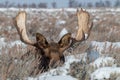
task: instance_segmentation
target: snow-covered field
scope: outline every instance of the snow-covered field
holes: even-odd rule
[[[112,9],[108,8],[110,9],[87,9],[87,11],[91,14],[93,22],[93,28],[89,40],[87,41],[90,45],[90,51],[79,52],[75,51],[76,52],[74,55],[69,53],[65,58],[66,59],[65,64],[60,67],[55,68],[57,69],[52,69],[47,72],[40,74],[35,77],[27,77],[24,79],[29,80],[80,80],[79,78],[70,75],[71,67],[70,67],[72,63],[76,62],[80,62],[82,61],[87,64],[86,66],[90,68],[88,72],[89,74],[90,80],[113,80],[113,77],[115,77],[114,80],[120,80],[120,54],[120,40],[119,36],[120,30],[120,8]],[[34,33],[39,31],[40,32],[46,36],[48,40],[55,39],[55,41],[59,40],[62,36],[68,32],[72,32],[73,33],[72,37],[76,34],[75,30],[77,30],[77,26],[76,19],[74,16],[76,9],[70,9],[64,8],[66,9],[21,9],[27,11],[28,15],[28,20],[27,22],[29,35],[32,34],[31,40],[32,39],[34,39]],[[0,14],[3,18],[0,17],[0,43],[0,54],[3,54],[2,48],[7,46],[8,49],[13,47],[16,45],[23,46],[21,47],[26,48],[26,45],[20,41],[15,28],[11,23],[10,19],[14,17],[19,10],[19,9],[13,8],[7,9],[4,8],[0,9]],[[92,60],[88,64],[87,62],[88,58]],[[0,77],[2,77],[2,74],[0,74]],[[111,20],[112,16],[114,18]],[[79,48],[75,50],[79,50]],[[7,20],[6,18],[7,15]]]

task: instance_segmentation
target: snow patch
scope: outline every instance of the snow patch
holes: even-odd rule
[[[67,22],[63,20],[58,20],[56,23],[56,25],[65,24]]]
[[[59,36],[59,38],[61,38],[66,34],[68,33],[67,29],[65,28],[63,28],[60,33]]]
[[[88,34],[85,33],[85,39],[87,39],[88,38]]]
[[[12,47],[16,45],[20,45],[24,47],[25,47],[25,44],[19,40],[12,42],[8,45],[10,45]]]
[[[0,38],[0,50],[3,46],[4,48],[6,44],[5,39],[6,38]]]
[[[33,78],[28,78],[28,80],[78,80],[70,76],[47,76],[49,77],[45,77]]]
[[[5,42],[5,38],[0,38],[0,54],[2,52],[2,48],[7,47],[7,48],[11,48],[16,45],[19,46],[26,47],[26,45],[19,40],[18,40],[11,42]],[[6,50],[6,52],[7,52],[7,51]]]
[[[109,79],[111,74],[120,74],[120,67],[103,67],[105,68],[100,68],[95,71],[91,74],[91,80],[100,80]]]
[[[107,42],[102,42],[92,41],[91,44],[91,46],[95,46],[93,47],[97,48],[97,51],[98,49],[100,53],[104,50],[109,50],[110,46],[112,48],[120,48],[120,42],[111,42],[105,41]]]
[[[90,63],[94,61],[98,58],[99,58],[100,55],[98,51],[90,49],[89,47],[86,51],[87,53],[86,58],[88,63]]]
[[[28,12],[35,11],[46,12],[50,12],[63,11],[63,10],[64,9],[64,11],[75,12],[76,12],[77,9],[75,8],[66,8],[53,9],[48,9],[38,8],[40,9],[34,8],[25,8],[27,9],[21,8],[0,8],[0,11],[16,11],[23,10]],[[106,11],[113,12],[120,12],[120,8],[112,8],[100,9],[96,9],[92,8],[94,9],[86,9],[86,11],[94,13],[95,12],[102,12]]]
[[[29,76],[28,80],[56,80],[54,79],[59,80],[78,80],[74,78],[69,75],[67,75],[68,73],[69,67],[70,69],[70,64],[75,61],[76,62],[80,61],[82,59],[83,55],[77,55],[77,59],[74,55],[69,55],[71,56],[66,56],[65,60],[66,58],[66,60],[63,66],[59,67],[58,67],[55,69],[51,69],[50,71],[43,73],[39,76],[36,78],[30,78]],[[78,56],[79,56],[79,57],[78,58]]]
[[[95,67],[98,68],[103,67],[108,65],[115,66],[115,59],[114,59],[111,57],[101,57],[97,59],[92,63],[89,64],[92,65],[95,69]]]

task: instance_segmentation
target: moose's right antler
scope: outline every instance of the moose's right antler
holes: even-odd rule
[[[22,12],[19,12],[17,16],[16,16],[14,20],[14,24],[17,30],[20,37],[21,41],[27,44],[34,46],[36,44],[28,38],[26,31],[26,24],[25,26],[26,22],[26,12],[24,11],[20,11]]]

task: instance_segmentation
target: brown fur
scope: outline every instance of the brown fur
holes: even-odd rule
[[[26,12],[23,11],[18,13],[18,14],[15,19],[14,23],[15,25],[21,40],[22,41],[27,44],[31,45],[35,47],[38,54],[36,55],[40,56],[39,55],[43,56],[40,58],[39,69],[48,70],[49,67],[54,67],[58,66],[59,63],[64,63],[65,61],[65,59],[63,53],[67,48],[71,47],[74,43],[84,41],[85,39],[85,34],[88,34],[88,36],[91,29],[91,26],[89,20],[90,17],[88,12],[84,11],[81,9],[80,13],[79,11],[77,12],[78,22],[79,29],[75,38],[72,38],[70,33],[65,34],[57,43],[55,42],[49,43],[43,35],[39,33],[36,33],[36,42],[31,41],[28,37],[26,33],[26,24],[25,26],[26,18]],[[57,62],[57,66],[56,64]]]
[[[54,63],[60,62],[64,63],[65,61],[63,53],[65,49],[66,50],[70,44],[70,40],[71,34],[69,33],[63,36],[59,42],[58,43],[52,42],[53,43],[48,43],[46,39],[42,34],[38,33],[36,35],[36,45],[37,47],[36,48],[40,50],[41,50],[42,53],[41,53],[44,58],[43,57],[42,61],[43,59],[42,64],[39,64],[43,66],[42,67],[46,68],[46,66],[52,67],[56,64]],[[49,61],[48,62],[47,64],[44,64],[45,59]]]

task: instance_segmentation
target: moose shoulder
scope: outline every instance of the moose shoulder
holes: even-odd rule
[[[50,67],[56,67],[59,65],[55,63],[59,63],[62,64],[66,61],[65,60],[63,53],[65,50],[69,48],[77,42],[81,42],[87,39],[88,39],[91,29],[92,25],[91,27],[90,17],[89,13],[87,11],[83,11],[82,8],[79,12],[79,10],[77,10],[78,24],[79,28],[75,37],[76,38],[71,37],[71,33],[68,33],[63,36],[57,43],[55,42],[49,43],[43,35],[39,33],[36,33],[36,41],[33,41],[28,38],[26,31],[26,16],[27,16],[25,11],[20,11],[17,16],[16,16],[14,20],[14,24],[17,30],[20,37],[20,40],[24,43],[32,46],[36,48],[36,50],[41,50],[39,51],[40,53],[38,54],[42,56],[40,60],[41,60],[39,65],[39,69],[43,69],[46,70]]]

